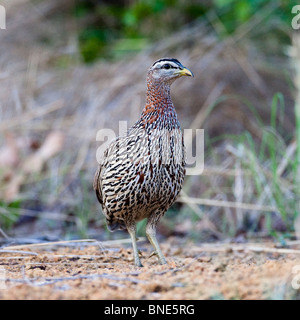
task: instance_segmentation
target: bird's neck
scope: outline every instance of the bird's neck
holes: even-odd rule
[[[153,77],[149,77],[148,76],[147,81],[146,103],[147,104],[151,104],[154,106],[160,107],[164,107],[168,104],[172,104],[170,93],[170,84],[165,82],[158,81],[152,78]]]
[[[148,122],[152,123],[158,120],[162,121],[164,118],[172,119],[177,123],[177,116],[176,111],[172,102],[170,94],[170,83],[158,81],[152,78],[148,77],[147,82],[146,104],[142,112],[142,118]]]

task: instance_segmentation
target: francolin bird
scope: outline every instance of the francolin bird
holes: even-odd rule
[[[94,188],[107,222],[108,230],[113,231],[119,229],[127,229],[131,237],[133,248],[135,266],[142,267],[136,242],[136,223],[147,218],[146,233],[147,237],[154,248],[154,252],[158,257],[160,263],[165,264],[166,260],[160,248],[156,238],[156,228],[160,219],[174,202],[182,188],[185,174],[185,157],[183,136],[177,116],[170,94],[170,86],[178,78],[182,76],[193,76],[192,72],[181,64],[177,59],[164,58],[156,61],[149,69],[147,77],[147,84],[146,103],[139,120],[123,135],[112,141],[104,153],[104,157],[100,163],[94,179]]]

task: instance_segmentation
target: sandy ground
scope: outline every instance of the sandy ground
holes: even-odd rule
[[[159,265],[155,256],[148,258],[151,252],[150,246],[145,242],[138,243],[141,249],[143,268],[133,266],[130,246],[126,244],[104,244],[86,243],[45,246],[4,248],[7,252],[0,252],[0,299],[159,299],[293,299],[299,299],[300,273],[300,256],[298,251],[293,248],[275,248],[273,244],[206,244],[196,245],[192,243],[179,243],[173,238],[162,244],[162,249],[165,253],[168,261],[168,265]]]

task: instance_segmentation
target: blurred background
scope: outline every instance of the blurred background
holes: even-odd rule
[[[137,120],[144,105],[147,69],[155,60],[164,57],[175,57],[194,72],[196,78],[177,81],[172,88],[172,96],[182,128],[205,129],[205,170],[201,176],[187,176],[181,196],[161,221],[158,231],[160,237],[179,237],[197,242],[224,241],[246,241],[250,239],[275,239],[282,242],[300,236],[299,206],[300,194],[300,31],[294,31],[291,24],[294,15],[291,11],[296,2],[289,0],[262,0],[244,1],[222,0],[166,0],[119,0],[115,1],[85,0],[9,0],[0,2],[6,8],[6,29],[0,31],[0,241],[27,238],[41,240],[75,239],[83,237],[103,240],[128,237],[126,232],[109,233],[106,229],[105,221],[92,187],[94,173],[97,169],[96,152],[102,142],[96,141],[97,130],[108,128],[118,131],[120,119],[132,125]],[[139,234],[144,235],[144,221],[137,226]]]

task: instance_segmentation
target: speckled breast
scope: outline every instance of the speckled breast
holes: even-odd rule
[[[118,217],[123,221],[125,215],[131,215],[134,220],[140,220],[146,217],[151,213],[157,210],[166,211],[173,203],[181,190],[184,178],[185,170],[185,160],[182,131],[179,127],[171,129],[160,128],[156,129],[139,126],[134,126],[124,137],[120,137],[113,143],[112,143],[106,153],[102,167],[100,179],[101,179],[104,210],[108,216],[113,214],[115,218]]]

